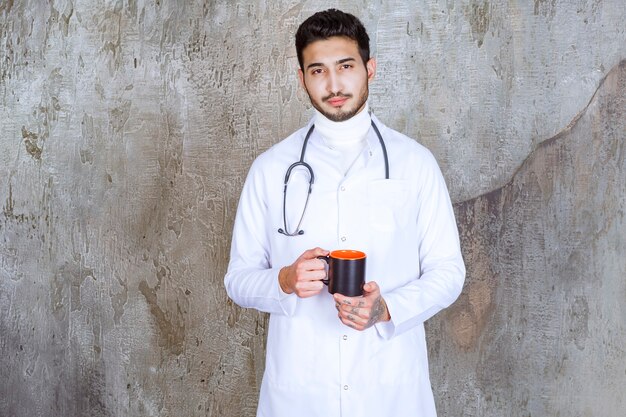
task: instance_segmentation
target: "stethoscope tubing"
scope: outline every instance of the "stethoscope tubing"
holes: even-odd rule
[[[304,158],[309,139],[316,125],[312,124],[305,137],[303,144],[299,161],[297,161],[290,165],[285,174],[283,194],[283,223],[284,229],[279,227],[278,233],[288,236],[296,236],[304,234],[304,231],[300,229],[306,210],[312,190],[313,183],[315,178],[313,169],[309,164],[304,161]],[[309,186],[307,196],[303,210],[295,232],[290,233],[287,228],[286,221],[286,194],[289,180],[292,170],[298,166],[302,166],[306,168],[309,173]],[[387,150],[380,131],[372,119],[371,124],[379,140],[382,149],[385,167],[385,179],[389,179],[389,164]]]

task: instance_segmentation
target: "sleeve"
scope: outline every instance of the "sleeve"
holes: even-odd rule
[[[391,317],[391,321],[378,323],[375,325],[380,336],[389,339],[421,324],[434,315],[454,302],[461,293],[465,278],[465,267],[462,257],[458,232],[453,209],[444,179],[434,157],[429,153],[430,157],[420,174],[423,180],[417,203],[417,233],[420,270],[416,278],[405,285],[383,295]]]
[[[244,185],[241,195],[234,225],[229,264],[224,280],[225,287],[228,295],[239,306],[247,308],[254,308],[260,311],[277,314],[292,315],[295,309],[297,298],[295,294],[285,294],[280,287],[278,279],[279,267],[272,267],[270,259],[270,242],[269,219],[263,163],[258,159],[253,164]]]

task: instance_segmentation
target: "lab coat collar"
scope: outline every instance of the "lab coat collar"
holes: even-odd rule
[[[375,156],[378,152],[382,152],[380,141],[373,128],[371,126],[366,135],[366,144],[367,154],[369,158]],[[373,113],[370,113],[371,119],[376,125],[381,134],[384,142],[385,140],[385,132],[387,128]],[[314,142],[322,144],[323,138],[315,128],[308,142]],[[303,142],[310,128],[314,123],[316,117],[312,117],[305,127],[302,130],[302,138]]]

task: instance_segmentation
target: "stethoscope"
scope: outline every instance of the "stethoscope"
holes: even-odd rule
[[[311,126],[306,135],[302,147],[300,160],[295,162],[287,169],[284,180],[283,201],[283,219],[284,229],[279,227],[278,233],[288,236],[294,236],[303,235],[304,231],[300,229],[301,224],[305,215],[314,181],[314,172],[310,165],[304,161],[304,158],[308,141],[314,129],[314,125]],[[288,183],[292,170],[297,167],[305,167],[309,174],[309,183],[307,195],[303,211],[297,226],[295,232],[289,232],[286,223],[286,199]],[[379,130],[372,119],[371,124],[378,138],[382,148],[385,166],[385,179],[389,179],[389,165],[386,147]]]

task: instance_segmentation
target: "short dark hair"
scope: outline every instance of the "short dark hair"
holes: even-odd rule
[[[357,42],[360,55],[363,61],[364,65],[369,61],[370,57],[369,37],[361,21],[353,15],[336,9],[328,9],[328,10],[317,12],[305,20],[299,27],[295,36],[295,44],[300,68],[303,69],[303,50],[310,44],[319,40],[324,40],[334,36],[346,37]]]

